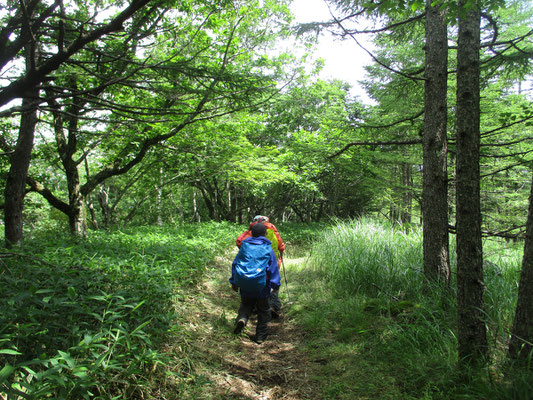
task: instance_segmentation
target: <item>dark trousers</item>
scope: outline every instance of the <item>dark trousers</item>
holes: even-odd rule
[[[281,302],[279,298],[279,290],[272,290],[271,293],[269,300],[269,301],[271,308],[272,309],[277,312],[279,312],[281,308]]]
[[[269,298],[249,298],[241,296],[241,302],[238,313],[237,320],[243,319],[247,322],[253,311],[255,306],[257,310],[257,314],[256,339],[266,339],[268,332],[268,323],[271,319],[271,311],[269,303]]]

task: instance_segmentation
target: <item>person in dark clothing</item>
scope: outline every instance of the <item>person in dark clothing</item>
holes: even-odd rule
[[[257,223],[252,228],[252,237],[246,238],[232,264],[232,275],[229,281],[236,292],[240,289],[241,301],[236,320],[234,331],[235,334],[239,334],[245,326],[255,307],[258,315],[258,320],[256,328],[256,334],[254,340],[258,343],[264,342],[268,336],[268,322],[272,319],[269,301],[271,290],[279,290],[280,284],[280,276],[276,256],[271,246],[271,242],[265,237],[267,229],[263,223]],[[252,290],[245,288],[243,284],[238,286],[237,266],[247,263],[254,263],[253,267],[258,270],[266,268],[266,283],[264,287]]]

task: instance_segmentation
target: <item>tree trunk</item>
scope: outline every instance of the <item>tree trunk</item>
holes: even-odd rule
[[[104,184],[102,184],[100,190],[98,194],[98,199],[101,209],[103,219],[103,223],[105,228],[109,228],[112,220],[112,210],[109,204],[109,194],[108,190]]]
[[[69,197],[69,211],[68,215],[69,219],[70,230],[73,235],[85,238],[87,235],[87,225],[85,207],[85,200],[80,191],[81,185],[77,165],[72,158],[72,154],[69,154],[68,158],[64,160],[63,166],[64,165],[66,174]]]
[[[68,196],[68,208],[67,215],[69,219],[70,230],[72,234],[81,237],[87,237],[87,226],[84,203],[85,205],[84,197],[81,192],[81,187],[78,166],[78,162],[74,160],[74,156],[77,150],[77,139],[79,120],[83,107],[84,101],[76,95],[72,100],[72,103],[63,115],[60,104],[53,98],[53,93],[49,93],[48,102],[54,117],[54,132],[58,154],[64,169],[67,182]],[[70,84],[72,89],[77,89],[77,82],[72,78]],[[67,136],[65,136],[65,127],[66,125]]]
[[[68,215],[69,219],[70,230],[73,235],[84,238],[87,237],[87,225],[85,207],[85,202],[83,196],[79,192],[79,186],[80,188],[79,181],[76,189],[72,196],[69,196],[70,203],[69,205],[70,211]]]
[[[4,220],[5,226],[5,238],[6,246],[10,247],[20,242],[23,237],[23,212],[26,180],[29,168],[33,146],[36,122],[37,124],[37,104],[38,90],[34,90],[31,97],[27,97],[23,99],[22,104],[23,111],[21,116],[20,123],[19,134],[15,150],[10,159],[10,167],[4,192],[5,196]]]
[[[404,190],[402,198],[403,206],[402,204],[401,223],[404,224],[411,224],[412,196],[412,189],[413,183],[412,179],[411,164],[407,163],[402,163],[402,182]]]
[[[86,203],[86,209],[90,211],[89,212],[91,219],[91,223],[94,229],[98,230],[99,226],[96,218],[96,214],[91,196],[87,196],[85,197]],[[90,171],[88,162],[87,158],[84,158],[84,163],[86,175],[88,178],[90,175]]]
[[[185,223],[185,219],[184,208],[185,207],[184,200],[184,189],[181,189],[179,193],[179,210],[178,210],[180,225],[182,227],[184,227]]]
[[[450,276],[448,226],[448,206],[447,202],[448,190],[447,182],[448,178],[447,167],[447,61],[448,55],[447,28],[445,18],[445,13],[440,6],[431,6],[432,0],[427,0],[426,11],[426,39],[425,84],[423,152],[423,185],[422,204],[423,226],[423,250],[424,272],[427,279],[433,281],[441,281],[448,284]]]
[[[163,172],[162,168],[159,168],[159,174],[158,176],[159,180],[158,184],[155,188],[156,194],[156,205],[157,221],[157,225],[161,227],[162,225],[163,227],[163,220],[162,213],[163,209],[162,206],[163,184]]]
[[[229,201],[229,220],[232,222],[237,222],[237,211],[238,205],[237,194],[237,190],[235,185],[232,181],[229,184],[228,197],[229,195],[228,203]]]
[[[193,211],[193,218],[197,223],[201,222],[201,218],[198,210],[197,199],[197,193],[195,189],[193,188]]]
[[[37,108],[39,100],[39,87],[36,85],[27,91],[24,95],[22,102],[22,112],[20,121],[19,134],[14,152],[10,158],[10,167],[7,178],[4,192],[5,198],[4,216],[5,232],[5,241],[7,248],[15,245],[21,241],[23,237],[23,212],[26,181],[29,169],[35,134],[35,127],[37,123]],[[34,71],[37,58],[37,50],[36,43],[32,42],[26,45],[25,49],[26,63],[26,69],[29,73]]]
[[[533,369],[533,304],[533,179],[532,179],[528,216],[526,227],[526,234],[522,264],[522,268],[518,292],[518,298],[514,322],[511,334],[511,338],[509,346],[509,354],[511,358],[522,360],[525,364],[529,363],[529,367]]]
[[[485,361],[488,349],[483,310],[483,296],[484,292],[481,231],[480,190],[480,101],[479,87],[480,69],[479,57],[480,47],[480,3],[476,1],[473,7],[459,19],[459,29],[457,63],[457,163],[456,167],[457,193],[456,207],[457,211],[457,276],[458,298],[458,346],[460,362],[475,363]],[[459,5],[464,8],[466,0],[462,0]]]
[[[202,195],[205,204],[208,210],[208,212],[210,220],[216,220],[214,202],[212,202],[209,196],[207,191],[205,190],[201,184],[200,184],[196,187],[198,187]]]
[[[92,228],[98,230],[99,228],[98,222],[96,218],[96,214],[92,200],[89,198],[87,199],[86,200],[86,207],[89,211],[89,212],[91,219]]]

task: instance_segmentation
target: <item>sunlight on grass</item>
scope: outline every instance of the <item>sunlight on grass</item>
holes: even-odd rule
[[[313,246],[310,259],[305,266],[292,270],[300,284],[296,304],[290,312],[309,334],[308,346],[314,355],[317,365],[317,379],[324,383],[324,398],[347,399],[357,398],[372,399],[478,399],[482,398],[515,399],[527,399],[526,392],[532,386],[526,383],[520,370],[514,373],[518,378],[503,372],[508,367],[505,363],[506,340],[515,306],[520,254],[519,249],[511,250],[496,242],[485,243],[487,253],[485,271],[487,324],[491,341],[492,369],[502,371],[500,380],[487,379],[486,371],[472,371],[469,384],[462,383],[456,367],[457,357],[455,329],[455,281],[447,291],[436,285],[424,284],[422,257],[422,236],[420,231],[405,232],[398,226],[364,218],[358,221],[340,222],[323,232]],[[455,260],[452,242],[451,259]]]
[[[171,361],[171,355],[160,351],[170,335],[181,344],[181,348],[188,348],[186,333],[180,326],[183,316],[176,312],[174,304],[183,289],[199,280],[213,261],[219,249],[230,247],[240,228],[230,224],[209,223],[179,228],[142,227],[110,232],[92,232],[87,240],[79,240],[66,235],[42,235],[26,241],[25,248],[32,251],[3,254],[0,285],[4,288],[0,303],[0,361],[3,365],[0,377],[0,392],[12,398],[135,398],[159,391],[162,379],[167,373],[163,367]],[[175,385],[168,392],[176,391],[189,380],[190,363],[180,361],[181,371],[171,380],[164,379],[167,385]]]

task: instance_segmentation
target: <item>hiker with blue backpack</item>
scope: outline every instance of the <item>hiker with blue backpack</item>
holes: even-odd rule
[[[285,244],[278,230],[274,224],[272,224],[267,216],[260,215],[256,215],[249,227],[246,231],[239,235],[236,241],[236,244],[239,249],[243,241],[247,238],[252,236],[251,230],[254,225],[261,222],[266,227],[267,231],[265,237],[270,240],[272,249],[273,249],[277,259],[278,271],[283,262],[283,254],[285,250]],[[272,316],[273,319],[279,318],[282,305],[279,296],[279,290],[272,290],[269,301],[271,306]]]
[[[268,322],[272,319],[269,298],[272,290],[279,290],[281,282],[276,256],[271,246],[271,242],[266,238],[267,230],[263,223],[256,223],[251,228],[252,236],[247,238],[242,241],[239,251],[232,264],[232,275],[229,280],[234,291],[240,291],[241,301],[234,330],[234,334],[239,334],[246,325],[254,309],[257,309],[257,323],[254,341],[259,344],[265,341],[268,336]]]

